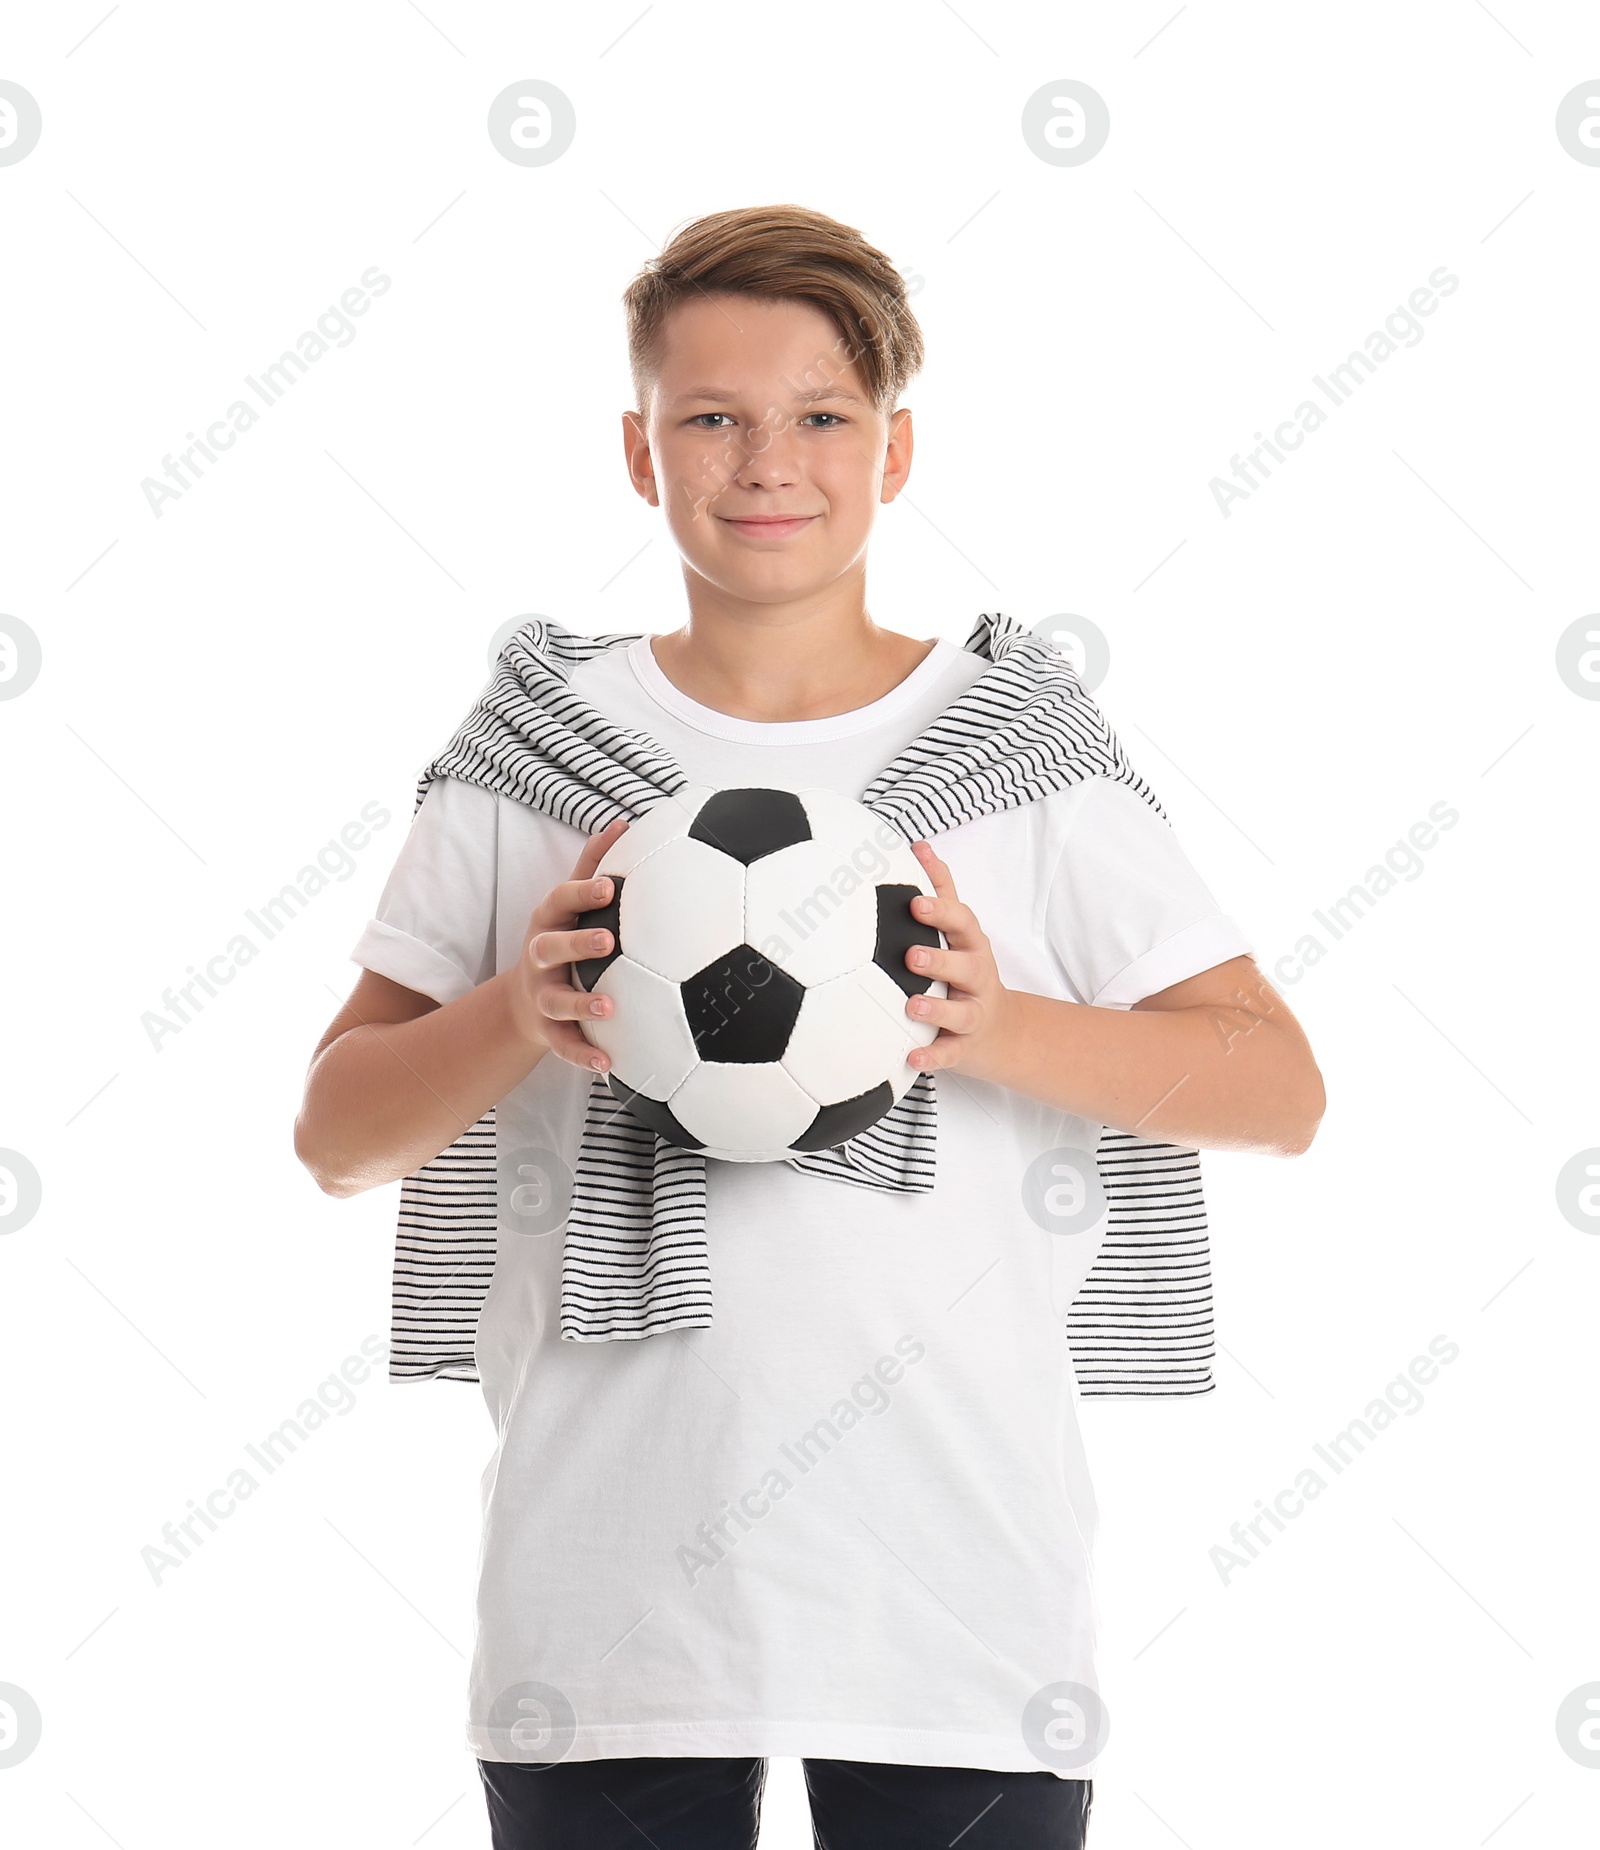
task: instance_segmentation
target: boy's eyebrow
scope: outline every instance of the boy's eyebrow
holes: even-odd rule
[[[796,402],[811,403],[831,399],[863,406],[866,402],[849,390],[841,387],[813,389],[796,394]]]
[[[808,404],[828,400],[834,400],[864,407],[866,401],[842,386],[811,389],[793,394],[794,402]],[[708,386],[695,388],[675,396],[668,403],[676,405],[695,400],[707,400],[720,403],[734,402],[738,395]]]

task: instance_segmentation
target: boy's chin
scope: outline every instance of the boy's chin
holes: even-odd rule
[[[690,558],[686,561],[695,572],[727,596],[754,603],[784,603],[800,601],[822,591],[842,574],[844,566],[832,569],[814,559],[803,562],[776,558],[757,562],[721,558],[709,561]]]

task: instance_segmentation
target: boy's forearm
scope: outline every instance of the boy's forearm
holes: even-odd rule
[[[961,1068],[1088,1120],[1189,1149],[1218,1148],[1283,1155],[1299,1153],[1309,1145],[1324,1108],[1323,1082],[1297,1023],[1278,1023],[1247,1006],[1134,1010],[1091,1006],[1008,990],[1005,1026],[990,1038],[984,1061]]]
[[[407,1176],[444,1150],[534,1069],[549,1047],[519,1026],[507,1003],[507,971],[487,980],[455,1001],[408,1020],[352,1027],[322,1051],[308,1073],[304,1100],[295,1128],[295,1151],[325,1192],[344,1197]]]

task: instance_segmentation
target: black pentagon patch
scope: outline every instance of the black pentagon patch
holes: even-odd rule
[[[747,944],[741,944],[682,983],[680,991],[688,1023],[700,1059],[723,1063],[757,1063],[778,1061],[785,1052],[804,996],[803,986]]]
[[[882,884],[877,887],[878,913],[877,943],[873,960],[908,996],[926,991],[935,979],[930,975],[914,972],[904,963],[907,951],[918,944],[935,950],[942,947],[938,929],[920,922],[911,914],[910,903],[921,892],[920,888],[902,884]]]
[[[789,1147],[797,1151],[810,1152],[837,1147],[871,1126],[884,1116],[895,1104],[891,1085],[883,1083],[856,1098],[821,1108],[810,1126]]]
[[[612,1072],[606,1075],[608,1087],[614,1097],[634,1116],[668,1142],[689,1149],[702,1149],[705,1145],[690,1134],[666,1104],[629,1087]]]
[[[578,986],[586,992],[592,991],[603,973],[622,952],[620,938],[620,903],[624,882],[622,877],[612,876],[613,886],[612,898],[606,905],[580,912],[572,930],[606,929],[612,933],[612,949],[603,955],[577,960],[574,965]]]
[[[790,791],[755,788],[735,788],[718,791],[704,803],[688,832],[688,838],[708,843],[746,866],[761,858],[812,838],[809,820],[798,796]]]

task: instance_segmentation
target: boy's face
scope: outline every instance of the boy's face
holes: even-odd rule
[[[887,415],[872,403],[857,366],[843,362],[843,336],[828,316],[806,303],[717,294],[682,304],[669,315],[663,331],[661,366],[644,412],[624,412],[625,449],[633,485],[650,504],[662,506],[687,569],[743,602],[784,603],[815,594],[856,567],[864,554],[877,505],[893,500],[909,474],[912,450],[911,413],[903,407]]]

